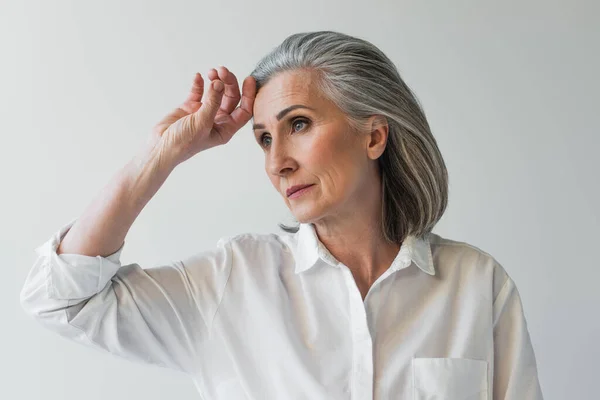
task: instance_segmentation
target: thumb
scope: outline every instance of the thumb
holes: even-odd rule
[[[224,91],[224,84],[221,80],[216,80],[210,83],[207,99],[200,108],[197,113],[201,121],[210,121],[211,125],[216,115],[219,110],[221,103],[222,98]]]

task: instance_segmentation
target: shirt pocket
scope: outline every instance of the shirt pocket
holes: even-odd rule
[[[464,358],[412,358],[413,386],[413,400],[488,400],[488,361]]]

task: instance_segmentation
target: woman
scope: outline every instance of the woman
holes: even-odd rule
[[[491,255],[471,245],[441,237],[431,231],[446,209],[448,188],[446,167],[421,107],[388,58],[370,42],[339,33],[324,31],[291,35],[261,61],[239,90],[236,76],[224,67],[209,72],[210,86],[205,94],[203,77],[197,74],[188,99],[157,125],[146,146],[115,177],[81,217],[65,225],[37,250],[39,255],[20,294],[23,307],[47,327],[69,338],[129,359],[179,370],[190,376],[205,399],[542,399],[535,359],[519,294],[509,275]],[[299,229],[282,226],[289,234],[241,234],[219,240],[215,249],[207,250],[168,265],[143,269],[137,263],[121,266],[119,259],[126,234],[139,213],[178,164],[201,152],[228,142],[252,117],[256,143],[264,150],[266,173],[299,223]]]

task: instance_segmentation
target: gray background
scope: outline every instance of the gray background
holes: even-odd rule
[[[97,193],[142,145],[154,124],[185,99],[196,71],[206,74],[209,68],[224,64],[243,80],[262,56],[291,33],[316,30],[336,30],[370,40],[388,54],[421,101],[450,172],[450,207],[434,231],[446,237],[471,243],[495,256],[516,282],[521,295],[537,359],[541,384],[546,399],[590,399],[597,389],[599,349],[598,230],[599,225],[598,150],[600,143],[598,126],[600,53],[597,2],[569,1],[304,1],[298,2],[260,1],[110,1],[95,2],[57,1],[0,1],[1,72],[0,79],[2,222],[0,246],[4,275],[0,283],[2,326],[0,333],[2,399],[199,399],[189,378],[161,368],[135,364],[67,341],[35,324],[19,307],[19,291],[35,258],[34,250],[63,224],[78,216]],[[128,234],[121,262],[152,266],[214,247],[221,236],[245,232],[278,232],[277,222],[293,223],[283,201],[271,185],[263,169],[263,156],[247,124],[227,145],[200,154],[179,166],[143,211]]]

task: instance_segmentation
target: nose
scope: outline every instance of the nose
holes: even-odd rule
[[[273,175],[284,176],[294,171],[298,167],[294,159],[291,155],[286,144],[281,142],[277,143],[277,141],[273,140],[266,160],[266,168],[269,173]]]

